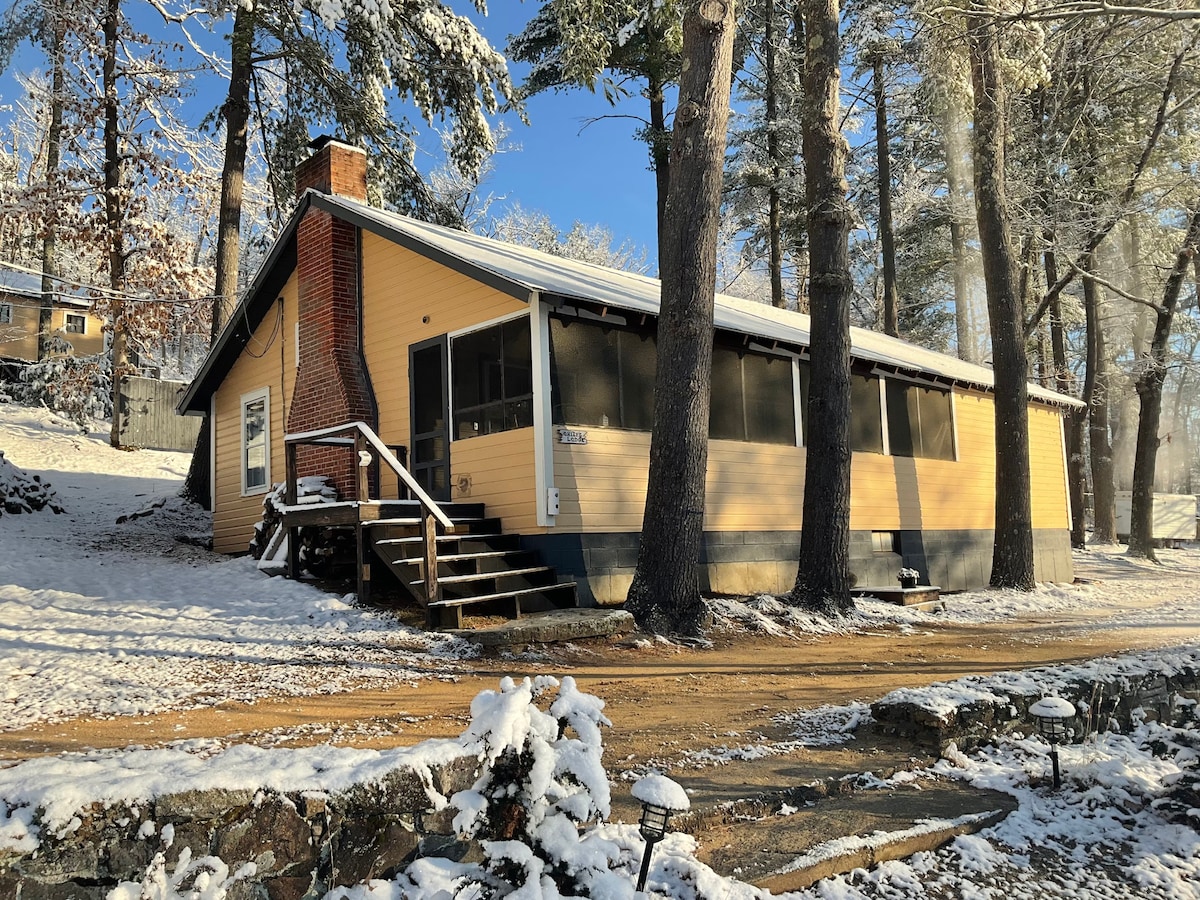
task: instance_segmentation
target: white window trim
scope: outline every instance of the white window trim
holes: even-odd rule
[[[240,401],[240,425],[238,446],[239,450],[239,473],[242,497],[266,494],[270,490],[272,482],[271,475],[271,423],[270,388],[261,388],[241,395]],[[260,486],[248,486],[245,479],[247,474],[245,437],[246,427],[246,409],[248,405],[259,400],[263,400],[265,421],[264,435],[266,447],[264,484]]]
[[[87,334],[87,314],[64,312],[63,323],[63,333],[84,335]],[[69,331],[69,318],[73,316],[79,318],[82,323],[82,331]]]
[[[792,366],[793,412],[795,424],[795,447],[805,447],[807,443],[807,436],[804,432],[804,416],[801,378],[799,360],[793,357]]]

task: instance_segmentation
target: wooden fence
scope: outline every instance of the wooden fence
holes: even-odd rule
[[[120,439],[123,446],[151,449],[185,451],[193,451],[202,419],[197,416],[181,416],[176,411],[176,405],[182,393],[188,386],[188,382],[159,380],[141,377],[127,377],[122,380],[116,413],[120,418]]]

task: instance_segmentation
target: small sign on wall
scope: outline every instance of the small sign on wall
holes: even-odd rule
[[[587,432],[582,430],[578,430],[563,428],[558,429],[559,437],[559,442],[565,444],[571,444],[584,445],[588,443]]]

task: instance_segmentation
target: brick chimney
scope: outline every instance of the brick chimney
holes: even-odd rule
[[[377,428],[374,398],[361,347],[360,322],[361,317],[359,239],[357,227],[324,211],[310,207],[299,224],[296,232],[299,340],[298,373],[285,428],[292,434],[360,420]],[[366,152],[324,136],[312,142],[313,153],[297,167],[295,179],[298,198],[309,188],[361,202],[366,200]],[[297,458],[299,475],[326,475],[335,482],[341,498],[354,498],[355,484],[353,463],[347,450],[300,447]]]

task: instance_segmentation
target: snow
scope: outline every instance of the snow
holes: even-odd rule
[[[673,812],[683,812],[690,809],[690,800],[681,785],[666,776],[656,773],[641,778],[632,786],[631,795],[641,803],[667,809]]]
[[[1071,702],[1059,697],[1047,697],[1031,705],[1028,711],[1031,716],[1048,718],[1063,719],[1073,717],[1076,713],[1075,706]]]
[[[253,560],[220,558],[195,545],[206,537],[206,516],[175,498],[187,465],[187,454],[109,449],[102,424],[91,434],[47,411],[0,403],[0,450],[23,475],[51,483],[64,514],[45,509],[0,518],[0,705],[6,730],[83,714],[116,716],[208,705],[215,699],[245,699],[452,678],[468,664],[466,644],[402,627],[391,617],[256,570]],[[485,779],[451,797],[430,796],[431,805],[453,804],[458,825],[481,836],[484,858],[475,864],[423,858],[394,879],[332,891],[325,900],[428,899],[456,895],[500,871],[520,874],[519,897],[560,897],[546,859],[563,860],[586,895],[629,899],[645,845],[635,825],[607,823],[611,779],[601,763],[604,701],[579,690],[572,677],[503,680],[472,703],[472,722],[461,738],[384,751],[325,745],[300,749],[194,739],[162,747],[66,753],[0,767],[0,849],[32,853],[45,836],[81,828],[81,810],[93,802],[132,803],[188,789],[331,791],[377,781],[397,766],[433,766],[467,753],[486,763],[522,754],[530,761],[518,795],[529,811],[525,832],[511,840],[486,840],[487,808],[501,786]],[[1015,733],[967,755],[952,749],[931,769],[900,772],[875,787],[950,777],[1010,794],[1018,808],[998,824],[933,851],[821,881],[792,900],[934,897],[1195,900],[1200,879],[1200,811],[1195,807],[1200,731],[1195,722],[1175,728],[1144,719],[1128,734],[1096,733],[1083,743],[1058,745],[1064,787],[1051,789],[1049,746],[1038,738]],[[1082,636],[1113,623],[1134,622],[1163,636],[1163,649],[1077,664],[967,678],[905,691],[903,696],[942,716],[980,698],[1055,697],[1079,679],[1119,679],[1199,668],[1200,568],[1195,550],[1163,551],[1161,566],[1140,563],[1113,547],[1079,555],[1091,583],[1040,587],[1035,593],[976,592],[952,596],[941,611],[911,610],[865,600],[849,618],[833,623],[815,620],[768,597],[714,604],[723,625],[792,636],[984,623],[1025,615],[1063,623]],[[140,883],[121,884],[108,899],[224,900],[251,870],[185,849],[174,867],[159,852]],[[654,849],[646,895],[667,898],[766,898],[766,892],[716,873],[696,860],[696,839],[671,832]],[[687,763],[694,767],[845,740],[871,718],[865,703],[784,713],[792,739],[748,747],[713,746]],[[653,773],[635,788],[635,796],[684,805],[688,796],[673,782]],[[171,845],[172,829],[150,825],[142,837]],[[811,849],[816,857],[851,846],[853,839]]]
[[[0,517],[0,716],[6,730],[82,715],[135,715],[212,705],[215,699],[247,701],[269,696],[340,692],[367,682],[381,684],[413,683],[427,677],[453,677],[459,659],[474,653],[465,642],[404,627],[385,614],[357,608],[308,585],[260,574],[251,558],[225,558],[193,546],[208,534],[208,514],[177,499],[189,454],[155,451],[117,451],[108,446],[106,425],[89,432],[45,410],[0,403],[0,449],[9,463],[52,484],[62,515],[46,511]]]

